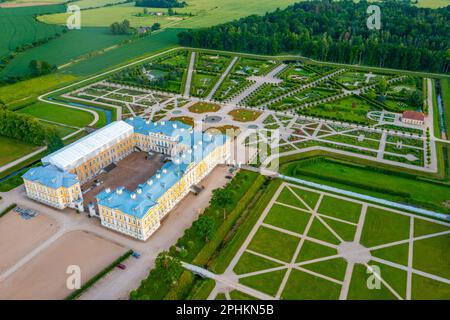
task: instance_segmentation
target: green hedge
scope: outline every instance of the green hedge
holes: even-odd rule
[[[10,211],[16,207],[18,205],[14,203],[10,205],[1,212],[0,213],[0,218],[5,215]]]
[[[93,277],[84,284],[81,288],[76,290],[70,294],[64,299],[66,300],[74,300],[86,291],[94,284],[109,272],[113,269],[120,263],[127,259],[133,252],[132,250],[128,250],[127,252],[113,262],[108,266]]]

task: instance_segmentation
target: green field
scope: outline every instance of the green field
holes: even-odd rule
[[[65,75],[56,73],[23,81],[10,85],[0,87],[0,94],[1,100],[7,104],[14,103],[20,103],[33,98],[40,94],[50,91],[53,88],[73,81],[77,78],[71,75]]]
[[[38,146],[27,144],[17,140],[8,138],[6,137],[0,136],[0,167],[23,156],[34,151],[39,148]]]
[[[65,11],[65,7],[61,5],[52,5],[50,6],[24,7],[20,8],[0,8],[0,40],[0,57],[1,57],[13,51],[18,47],[38,40],[42,40],[62,32],[63,28],[60,26],[46,24],[37,22],[33,17],[40,14],[60,12]]]
[[[142,12],[143,8],[137,8],[132,6],[132,4],[126,4],[112,7],[95,9],[83,12],[83,18],[88,26],[108,26],[113,22],[127,18],[134,26],[149,25],[157,21],[163,26],[167,26],[181,28],[193,28],[206,27],[229,21],[252,14],[265,14],[266,12],[285,7],[296,2],[295,0],[280,0],[276,1],[270,0],[255,0],[243,2],[236,0],[229,0],[225,1],[215,0],[190,0],[185,8],[176,8],[175,11],[181,14],[187,14],[192,13],[194,17],[178,16],[174,16],[170,17],[166,16],[160,17],[149,16],[143,18],[134,16],[137,12]],[[46,15],[39,18],[43,22],[61,24],[65,22],[67,14],[58,14],[56,15]],[[152,11],[163,12],[167,12],[167,9],[152,9]]]
[[[26,114],[41,119],[45,120],[59,123],[71,126],[80,127],[86,126],[93,121],[94,118],[92,114],[81,110],[73,109],[51,104],[40,102],[38,102],[17,111],[20,113]]]
[[[43,60],[55,65],[60,66],[67,63],[71,60],[86,55],[91,52],[95,52],[116,45],[130,36],[123,35],[112,35],[108,33],[108,29],[103,27],[82,28],[81,30],[73,30],[64,34],[60,37],[45,44],[26,51],[20,54],[8,64],[6,68],[0,72],[0,77],[16,76],[20,75],[29,74],[29,70],[28,66],[30,61],[34,59]]]

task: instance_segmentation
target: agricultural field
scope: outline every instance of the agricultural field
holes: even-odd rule
[[[210,294],[210,299],[265,299],[269,298],[294,300],[339,299],[356,300],[450,299],[450,276],[445,252],[449,249],[447,240],[450,228],[447,223],[418,216],[287,183],[282,183],[276,191],[270,194],[271,199],[267,206],[261,210],[259,219],[249,231],[222,276],[232,275],[240,285],[238,292],[218,286]],[[370,287],[366,284],[370,278],[379,280],[376,286]]]
[[[65,33],[61,36],[47,43],[28,50],[20,54],[8,64],[4,70],[0,71],[0,77],[8,77],[25,75],[30,73],[28,65],[31,60],[35,59],[47,61],[58,66],[64,65],[72,60],[79,58],[93,52],[99,52],[104,49],[118,45],[122,41],[130,37],[126,35],[113,35],[109,34],[108,29],[104,27],[93,27],[91,28],[83,28],[80,30],[75,30]]]
[[[48,6],[40,6],[13,8],[0,8],[0,39],[3,39],[0,43],[0,57],[2,57],[13,51],[17,48],[40,40],[44,40],[57,34],[61,34],[63,30],[61,26],[45,24],[37,22],[34,18],[34,16],[46,13],[53,13],[65,11],[65,7],[61,5],[52,5]]]
[[[167,26],[179,28],[193,28],[206,27],[233,20],[242,17],[247,16],[250,11],[253,14],[264,14],[268,11],[286,7],[294,3],[294,0],[280,0],[275,3],[269,0],[248,1],[244,3],[234,0],[227,1],[211,0],[190,0],[189,5],[183,8],[176,8],[176,12],[180,15],[158,17],[163,27]],[[122,4],[117,6],[87,10],[88,22],[96,25],[109,26],[112,22],[127,19],[135,26],[151,25],[156,21],[154,16],[142,17],[137,17],[136,14],[143,12],[143,8],[134,7],[132,4]],[[55,15],[45,15],[39,19],[47,23],[60,24],[64,23],[67,17],[65,13]],[[150,9],[154,12],[167,12],[167,9]],[[101,13],[108,11],[108,17]],[[95,19],[96,15],[100,19]]]

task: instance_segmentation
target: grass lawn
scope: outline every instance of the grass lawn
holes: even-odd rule
[[[335,283],[298,270],[293,269],[291,273],[282,294],[282,299],[293,300],[323,300],[338,299],[340,294],[341,286]]]
[[[29,144],[13,139],[2,136],[0,136],[0,166],[6,165],[8,163],[28,154],[40,148],[39,146]]]
[[[179,121],[185,124],[190,126],[194,126],[194,122],[193,118],[184,116],[180,116],[178,117],[173,117],[169,120],[174,121]]]
[[[324,196],[321,202],[319,207],[318,212],[322,214],[337,218],[351,222],[356,223],[358,222],[361,210],[361,204],[355,203],[340,199],[328,196]]]
[[[261,112],[252,110],[242,109],[235,109],[228,113],[228,114],[232,116],[234,121],[245,122],[255,121],[261,114]]]
[[[314,219],[314,220],[309,230],[307,235],[310,237],[327,242],[333,244],[337,245],[341,242],[317,219]]]
[[[330,256],[337,254],[337,250],[333,248],[322,245],[308,240],[305,240],[297,257],[296,262],[299,262],[313,260],[319,258]]]
[[[239,275],[256,271],[268,269],[281,266],[281,265],[275,262],[258,256],[247,252],[244,252],[236,265],[233,270],[235,273]]]
[[[91,113],[76,109],[68,108],[60,106],[42,102],[38,102],[31,105],[21,109],[17,112],[32,116],[41,119],[73,126],[79,127],[83,127],[87,125],[93,121],[94,117]]]
[[[395,295],[384,285],[380,283],[380,289],[368,289],[367,282],[369,277],[374,278],[374,274],[368,273],[365,265],[356,264],[354,267],[348,294],[347,299],[354,300],[388,300],[397,299]],[[402,296],[402,292],[398,292],[397,290],[399,282],[404,282],[406,285],[406,272],[402,270],[393,268],[375,263],[380,269],[381,277]],[[390,281],[393,276],[397,277],[396,288],[394,288],[394,284]],[[388,273],[393,273],[391,276],[387,277]],[[372,265],[370,261],[368,265]]]
[[[335,259],[326,260],[309,264],[301,266],[302,268],[307,269],[332,278],[340,281],[344,280],[346,270],[347,266],[347,262],[341,258],[333,258]]]
[[[261,274],[243,278],[239,279],[239,282],[245,285],[253,288],[259,291],[266,293],[270,295],[275,295],[277,292],[284,276],[287,270],[280,270]]]
[[[23,101],[34,97],[51,89],[66,83],[73,82],[76,78],[75,76],[55,73],[48,75],[39,77],[28,80],[23,81],[10,85],[0,87],[0,96],[3,101],[7,104]]]
[[[405,244],[395,245],[395,246],[383,248],[371,251],[371,255],[375,257],[376,257],[396,263],[407,266],[408,262],[408,251],[409,245],[410,244],[406,243]]]
[[[405,216],[388,211],[372,207],[368,207],[361,236],[361,244],[367,247],[371,247],[382,244],[408,239],[410,230],[410,217]]]
[[[450,300],[450,285],[448,284],[431,279],[416,274],[412,274],[412,299],[419,300]]]
[[[450,234],[428,238],[414,242],[413,267],[416,269],[450,279]]]
[[[333,229],[344,241],[348,241],[352,242],[354,239],[356,231],[356,226],[342,222],[327,218],[323,217],[322,218],[326,224],[327,223],[329,227]]]
[[[197,113],[201,113],[216,112],[220,110],[220,106],[215,104],[207,103],[203,102],[199,102],[195,104],[188,108],[190,112]]]
[[[416,237],[429,234],[442,232],[445,231],[449,231],[450,227],[440,224],[428,221],[421,219],[418,218],[414,219],[414,236]]]
[[[305,210],[309,210],[291,191],[289,188],[285,187],[280,193],[276,201],[282,203],[297,207]]]
[[[293,256],[299,241],[299,239],[290,235],[282,233],[278,231],[263,227],[260,227],[254,236],[250,244],[249,243],[248,249],[252,250],[259,253],[269,256],[282,261],[289,262]]]
[[[258,300],[258,299],[249,295],[236,290],[234,290],[230,292],[230,298],[233,300]]]
[[[272,225],[278,227],[301,234],[303,233],[311,215],[308,213],[291,208],[281,205],[275,204],[270,210],[264,221],[264,223]]]
[[[308,206],[312,209],[314,209],[316,205],[318,200],[319,200],[320,196],[318,193],[309,191],[291,186],[290,186],[292,190],[293,191],[301,198],[303,199]]]

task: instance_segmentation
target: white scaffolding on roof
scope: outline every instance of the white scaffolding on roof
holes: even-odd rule
[[[109,148],[121,140],[128,137],[134,133],[134,127],[123,121],[116,121],[65,147],[43,158],[42,161],[43,165],[51,164],[63,170],[70,170],[77,167],[89,159]]]

